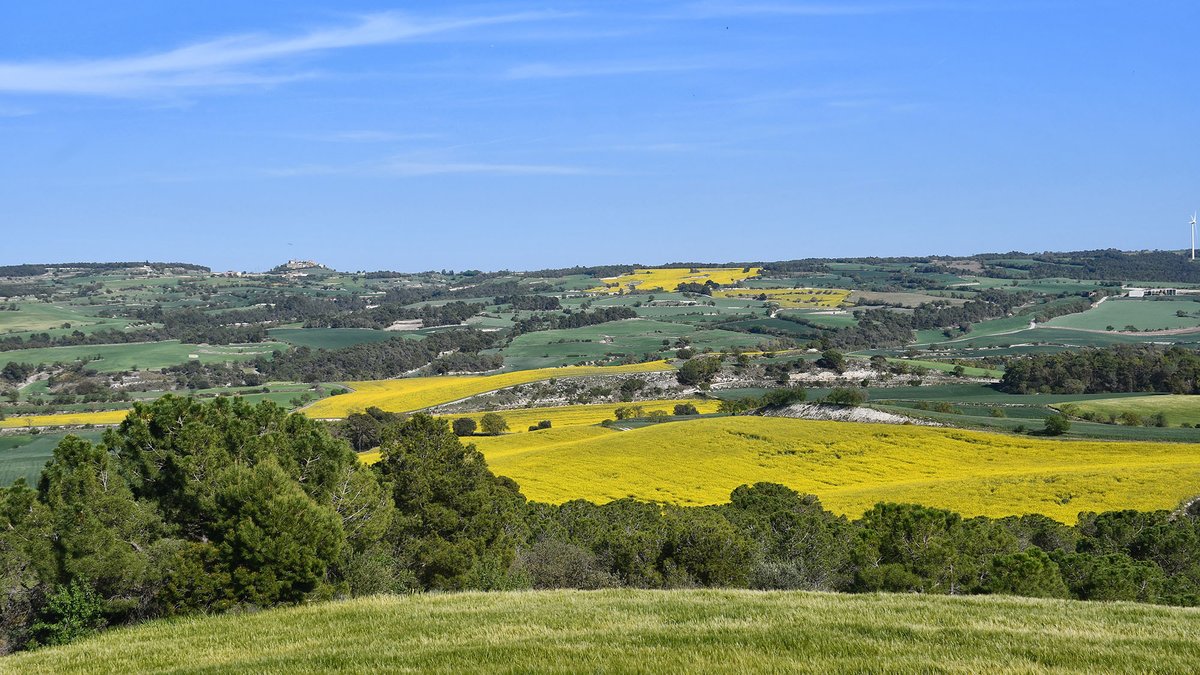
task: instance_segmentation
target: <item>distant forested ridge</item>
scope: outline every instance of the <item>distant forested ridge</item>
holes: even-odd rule
[[[1088,279],[1126,281],[1147,281],[1187,283],[1200,283],[1200,265],[1193,264],[1185,254],[1166,251],[1154,251],[1130,253],[1117,250],[1097,250],[1035,256],[1037,263],[1026,268],[1030,278],[1062,277]]]
[[[1008,393],[1079,393],[1162,392],[1182,394],[1200,394],[1200,352],[1180,347],[1165,348],[1157,346],[1118,345],[1107,348],[1095,348],[1035,355],[1010,360],[999,387]]]
[[[53,269],[75,269],[97,271],[107,271],[146,267],[160,272],[169,269],[180,269],[197,272],[210,273],[211,269],[206,266],[189,263],[175,262],[148,262],[78,262],[27,264],[0,266],[0,277],[39,276]]]

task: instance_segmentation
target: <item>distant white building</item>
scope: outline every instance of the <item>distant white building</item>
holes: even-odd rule
[[[1177,294],[1177,289],[1173,288],[1129,288],[1126,295],[1131,298],[1139,298],[1153,296],[1173,296]]]

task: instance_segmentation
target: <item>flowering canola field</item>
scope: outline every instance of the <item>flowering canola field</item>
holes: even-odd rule
[[[753,300],[765,295],[770,302],[776,303],[783,308],[835,308],[841,306],[850,295],[850,291],[842,289],[822,289],[802,288],[768,289],[739,288],[713,291],[714,297]]]
[[[828,509],[856,517],[878,501],[909,502],[950,509],[966,515],[1006,516],[1036,512],[1072,524],[1080,511],[1169,509],[1200,490],[1200,444],[1052,440],[951,429],[753,417],[721,417],[668,423],[627,431],[582,426],[473,439],[495,473],[513,478],[529,499],[558,503],[578,498],[601,502],[627,497],[691,505],[724,503],[735,486],[762,481],[776,482],[819,497]]]
[[[319,400],[301,411],[310,417],[321,419],[342,418],[353,412],[360,412],[372,406],[391,412],[410,412],[496,390],[518,385],[558,378],[668,371],[673,368],[664,360],[620,366],[581,366],[535,369],[488,375],[423,377],[353,382],[345,383],[353,392]]]
[[[116,425],[123,421],[130,411],[125,409],[114,411],[102,411],[9,417],[0,421],[0,429],[59,426],[96,425]]]
[[[674,291],[680,283],[693,283],[704,284],[707,280],[719,285],[728,285],[747,278],[758,276],[760,268],[750,268],[734,267],[732,268],[697,268],[695,272],[688,268],[659,268],[637,269],[630,273],[602,279],[604,284],[588,290],[592,292],[615,292],[620,288],[626,289]]]

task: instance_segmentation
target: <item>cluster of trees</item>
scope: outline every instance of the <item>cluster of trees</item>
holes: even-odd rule
[[[877,309],[855,312],[858,325],[827,330],[822,336],[822,341],[836,347],[852,349],[904,344],[911,342],[915,330],[955,327],[969,327],[972,323],[1005,316],[1030,299],[1031,295],[1027,292],[1007,292],[996,289],[986,289],[976,298],[958,306],[939,301],[922,304],[908,314],[882,309]]]
[[[188,362],[163,368],[162,372],[166,375],[173,377],[176,387],[186,389],[205,389],[217,387],[260,386],[264,383],[264,378],[256,372],[249,372],[239,365],[227,363],[202,363],[197,360],[189,360]]]
[[[418,308],[410,307],[396,303],[385,302],[376,307],[333,317],[326,320],[321,324],[310,321],[307,325],[311,327],[357,328],[385,328],[398,321],[409,320],[420,320],[425,328],[432,327],[458,325],[482,311],[484,305],[477,303],[467,303],[456,300],[440,305],[425,305]]]
[[[1059,393],[1164,392],[1183,394],[1200,393],[1200,352],[1176,346],[1168,348],[1146,345],[1118,345],[1106,348],[1093,348],[1034,355],[1010,360],[999,386],[1001,390],[1010,393]]]
[[[287,352],[275,351],[271,359],[261,358],[255,361],[255,368],[265,379],[304,382],[337,381],[391,378],[428,365],[432,372],[467,371],[483,371],[495,369],[502,364],[502,356],[478,353],[495,345],[496,335],[470,329],[452,329],[434,333],[420,340],[397,337],[384,342],[362,344],[330,350],[301,347]]]
[[[718,290],[721,286],[711,280],[706,280],[703,284],[692,282],[685,282],[678,284],[675,290],[681,293],[686,293],[699,294],[711,296],[714,290]]]
[[[37,366],[27,363],[21,363],[10,361],[0,370],[0,380],[8,384],[15,384],[20,383],[32,375],[38,370]]]
[[[722,400],[717,411],[736,415],[763,411],[764,409],[779,408],[805,402],[808,398],[806,388],[796,385],[776,388],[768,391],[760,396],[752,396]],[[846,407],[853,407],[861,405],[867,401],[868,395],[865,389],[850,387],[835,387],[817,402]]]
[[[629,307],[608,307],[588,311],[570,312],[563,314],[539,314],[514,322],[512,331],[514,335],[546,330],[570,329],[602,324],[615,321],[637,318],[637,312]]]
[[[859,592],[993,593],[1196,605],[1200,598],[1200,516],[1194,507],[1177,512],[1082,514],[1076,528],[1039,516],[965,519],[952,512],[913,505],[879,504],[856,520],[831,514],[814,498],[771,483],[740,487],[719,507],[678,507],[623,499],[600,506],[580,500],[554,505],[527,502],[512,481],[494,476],[475,446],[463,445],[446,422],[423,414],[385,423],[379,443],[382,460],[373,467],[362,466],[348,444],[332,436],[323,425],[264,402],[254,407],[234,398],[207,403],[167,396],[151,404],[136,404],[133,415],[96,445],[71,436],[61,442],[35,489],[21,482],[0,492],[0,626],[5,650],[67,641],[95,629],[158,617],[298,603],[345,596],[418,590],[712,586]]]

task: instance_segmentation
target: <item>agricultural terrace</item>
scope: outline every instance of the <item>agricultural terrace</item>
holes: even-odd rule
[[[182,669],[230,673],[379,672],[814,672],[1098,672],[1191,672],[1200,658],[1200,614],[1195,609],[1133,604],[988,596],[965,597],[907,594],[849,594],[728,590],[602,590],[383,595],[263,611],[180,618],[114,630],[68,645],[20,653],[3,658],[10,673],[174,672]]]
[[[602,279],[603,285],[590,288],[589,292],[614,293],[621,289],[647,291],[651,290],[674,291],[681,283],[691,283],[704,284],[709,281],[721,286],[733,284],[741,280],[757,276],[761,272],[760,268],[658,268],[638,269],[630,273]]]
[[[1119,419],[1123,414],[1130,413],[1133,417],[1127,416],[1125,421],[1132,422],[1137,418],[1147,419],[1161,412],[1165,415],[1167,424],[1172,427],[1181,424],[1200,425],[1200,395],[1150,395],[1146,396],[1086,400],[1070,403],[1081,413],[1093,413]]]
[[[714,297],[745,299],[750,300],[761,300],[765,295],[766,301],[777,304],[781,307],[790,309],[811,308],[835,308],[841,306],[850,295],[850,291],[841,289],[789,288],[785,289],[727,289],[714,291]]]
[[[301,411],[310,417],[321,419],[343,418],[354,412],[361,412],[372,406],[391,412],[410,412],[513,386],[560,378],[670,371],[674,368],[664,360],[618,366],[580,366],[526,370],[491,375],[422,377],[344,383],[352,392],[319,400]]]
[[[597,427],[578,427],[473,439],[495,473],[513,478],[531,500],[559,503],[578,498],[601,502],[628,497],[688,505],[723,504],[736,486],[764,481],[784,484],[800,492],[816,494],[829,510],[855,517],[880,501],[914,503],[953,510],[966,516],[985,515],[991,517],[1038,513],[1072,524],[1079,512],[1125,509],[1150,510],[1175,508],[1182,499],[1195,495],[1200,481],[1200,445],[1182,443],[1059,441],[952,429],[754,417],[721,417],[666,423],[623,432]]]

